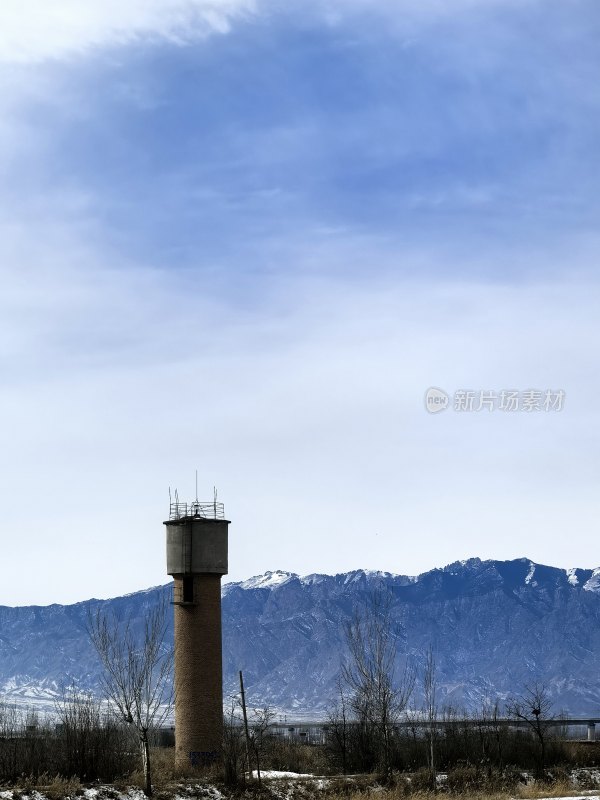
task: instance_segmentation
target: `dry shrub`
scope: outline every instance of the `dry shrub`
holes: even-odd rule
[[[23,775],[19,781],[18,786],[18,791],[13,793],[13,796],[21,797],[22,799],[25,795],[27,797],[37,790],[37,779],[31,775]]]
[[[519,787],[518,793],[518,797],[527,800],[535,800],[541,797],[564,797],[573,794],[574,788],[571,781],[559,780],[551,783],[535,781],[527,785],[523,784]]]
[[[362,776],[343,777],[339,776],[335,777],[328,781],[325,787],[319,792],[319,796],[332,800],[339,798],[364,798],[365,795],[371,793],[375,785],[372,776]],[[377,787],[380,792],[382,787]]]
[[[367,798],[371,798],[379,800],[393,800],[394,795],[389,794],[379,786],[370,785],[370,787],[361,789],[354,786],[349,785],[339,792],[335,794],[327,795],[328,800],[367,800]],[[312,798],[320,796],[313,793]]]
[[[393,773],[390,780],[388,781],[388,785],[392,791],[393,797],[396,798],[402,798],[410,795],[412,788],[410,779],[405,773]]]
[[[595,742],[569,742],[564,745],[567,751],[568,760],[576,767],[600,767],[600,741]]]
[[[151,754],[152,780],[153,784],[157,786],[163,786],[178,779],[180,776],[175,767],[175,747],[161,748],[152,749]]]
[[[270,738],[263,756],[263,764],[260,768],[294,772],[303,774],[322,775],[329,773],[329,763],[325,748],[321,746],[308,744],[285,738],[280,739]]]
[[[57,775],[52,778],[46,774],[41,774],[37,780],[37,790],[49,800],[62,800],[65,798],[73,798],[83,794],[83,788],[78,777],[74,776],[70,778],[67,778]]]
[[[469,765],[462,765],[448,771],[444,789],[453,794],[476,794],[483,791],[487,794],[496,793],[513,792],[523,780],[522,775],[519,771],[509,768],[501,772],[497,770],[485,770]]]
[[[458,766],[448,772],[445,787],[450,793],[457,794],[467,794],[476,792],[484,786],[486,782],[486,776],[479,770],[472,766]]]
[[[422,792],[430,792],[432,789],[432,779],[431,772],[427,767],[423,767],[414,772],[410,777],[410,787],[411,793]]]
[[[189,777],[199,780],[210,782],[212,778],[216,779],[218,775],[216,770],[209,768],[190,768],[186,770],[175,769],[175,748],[171,747],[165,748],[159,748],[151,749],[151,762],[152,784],[155,790],[161,791],[179,781],[184,777]],[[144,771],[139,767],[113,781],[115,786],[122,791],[132,786],[143,789],[145,785]]]

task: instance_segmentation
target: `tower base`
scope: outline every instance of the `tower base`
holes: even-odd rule
[[[175,693],[175,767],[181,770],[213,764],[221,760],[223,731],[221,608],[221,574],[203,573],[191,575],[174,575]]]

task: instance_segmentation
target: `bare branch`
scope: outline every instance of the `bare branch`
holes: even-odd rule
[[[357,608],[345,631],[350,658],[341,668],[342,680],[348,691],[348,704],[350,710],[360,724],[370,729],[370,738],[376,745],[382,770],[388,775],[391,770],[391,755],[394,726],[406,708],[413,690],[415,679],[415,672],[407,664],[400,675],[396,676],[396,662],[401,640],[391,614],[392,595],[384,589],[379,589],[369,596],[363,607]]]
[[[151,790],[149,732],[160,725],[171,711],[173,697],[170,678],[173,660],[173,648],[166,644],[168,604],[164,598],[158,605],[150,610],[144,617],[142,634],[135,636],[132,617],[120,623],[116,616],[105,614],[99,606],[88,618],[88,632],[98,654],[103,668],[102,685],[104,694],[114,707],[123,721],[135,728],[140,744],[146,783],[145,792],[149,797]]]

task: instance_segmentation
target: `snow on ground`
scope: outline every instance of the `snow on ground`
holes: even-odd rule
[[[295,772],[271,770],[261,770],[261,778],[273,779],[278,778],[289,778],[293,779],[298,778],[313,778],[314,774],[295,773]],[[252,776],[258,778],[257,771],[253,771]]]
[[[223,800],[224,796],[215,786],[209,785],[204,786],[195,786],[193,790],[195,796],[205,798],[208,800]],[[187,794],[183,795],[176,794],[172,800],[189,800],[190,796],[191,787],[188,787]]]
[[[37,791],[38,790],[34,790],[29,794],[22,793],[18,796],[20,796],[20,800],[45,800],[44,795]]]
[[[330,779],[318,778],[311,774],[286,771],[266,770],[260,774],[262,778],[269,779],[299,780],[298,785],[288,784],[283,794],[273,786],[272,797],[278,797],[282,800],[291,800],[298,796],[306,797],[305,793],[297,796],[296,790],[301,788],[304,780],[309,779],[313,783],[305,784],[316,790],[325,789],[330,782]],[[143,790],[136,788],[130,788],[126,791],[117,793],[112,786],[100,786],[96,788],[86,788],[83,792],[83,797],[87,800],[146,800]],[[201,800],[225,800],[230,795],[224,795],[215,785],[199,785],[189,786],[184,789],[180,784],[178,793],[172,794],[172,800]],[[17,791],[5,790],[0,792],[0,800],[46,800],[44,794],[34,790],[27,794]],[[560,797],[543,797],[538,800],[600,800],[600,794],[596,790]],[[285,788],[287,784],[279,785]],[[378,787],[381,792],[383,787]]]

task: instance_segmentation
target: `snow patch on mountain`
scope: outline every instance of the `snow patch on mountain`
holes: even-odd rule
[[[332,579],[332,576],[321,573],[312,573],[301,577],[296,573],[280,570],[275,570],[251,577],[243,581],[233,582],[226,584],[222,587],[222,596],[226,597],[233,588],[240,588],[244,590],[265,589],[277,589],[292,580],[298,580],[302,586],[316,586]],[[385,581],[401,579],[407,583],[415,583],[419,577],[408,577],[386,571],[364,569],[359,569],[342,575],[345,584],[352,584],[364,580],[368,582],[379,579]]]
[[[261,575],[252,577],[238,584],[242,589],[271,589],[282,585],[293,579],[298,578],[298,574],[278,570],[276,571],[268,571]]]
[[[400,576],[386,571],[365,569],[358,569],[344,574],[344,585],[349,585],[358,583],[364,580],[370,581],[374,579],[387,581],[388,580],[393,580],[402,576]]]
[[[600,568],[593,569],[592,576],[586,582],[583,586],[583,590],[590,591],[596,593],[600,593]]]
[[[387,571],[375,570],[371,570],[367,569],[363,571],[366,576],[370,578],[376,578],[393,579],[399,577],[396,573],[392,573]]]
[[[579,586],[579,580],[577,574],[577,568],[569,568],[565,570],[569,584],[573,586]]]
[[[322,574],[314,573],[306,576],[300,577],[300,581],[303,586],[313,586],[318,584],[322,584],[329,576]]]
[[[537,586],[537,582],[532,580],[535,573],[536,565],[532,562],[530,562],[530,568],[528,573],[525,579],[525,584],[530,585],[534,587]]]

